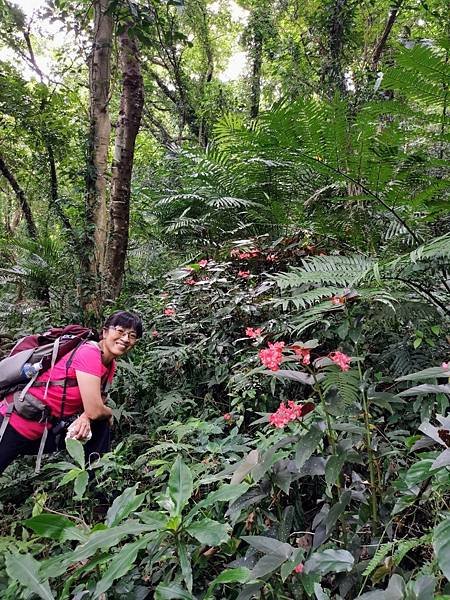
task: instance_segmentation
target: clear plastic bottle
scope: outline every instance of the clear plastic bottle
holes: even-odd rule
[[[22,375],[26,378],[29,379],[33,378],[36,374],[38,374],[41,368],[41,363],[37,363],[33,364],[31,363],[25,363],[22,368],[21,371]]]

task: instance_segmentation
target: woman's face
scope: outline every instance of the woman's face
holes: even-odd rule
[[[137,340],[137,336],[134,329],[125,327],[120,325],[115,325],[104,329],[103,331],[102,346],[103,351],[107,356],[111,356],[113,358],[123,355],[131,349],[135,344]]]

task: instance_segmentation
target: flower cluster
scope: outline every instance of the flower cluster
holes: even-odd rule
[[[304,570],[304,565],[301,563],[294,568],[294,572],[298,574],[301,574]]]
[[[196,280],[192,278],[188,278],[184,280],[184,284],[192,286],[196,285]]]
[[[207,263],[208,265],[208,260],[206,259],[201,259],[203,260],[198,261],[198,265],[202,268],[206,267]]]
[[[256,338],[262,335],[262,330],[261,328],[257,328],[247,327],[245,331],[245,335],[250,338]]]
[[[155,338],[159,337],[160,335],[158,331],[157,330],[153,330],[151,333],[152,337]]]
[[[271,414],[269,417],[269,422],[277,428],[282,428],[290,422],[298,419],[309,413],[314,407],[313,403],[297,404],[293,401],[288,401],[287,405],[283,402],[281,402],[276,412]]]
[[[444,370],[448,370],[450,367],[450,363],[446,362],[444,362],[441,364],[441,368],[446,369]]]
[[[276,253],[271,253],[267,255],[266,260],[269,262],[276,262],[278,258],[278,257]]]
[[[238,272],[238,276],[245,279],[248,279],[250,275],[250,272],[248,271],[241,270]]]
[[[223,419],[226,421],[231,421],[233,417],[232,416],[230,413],[227,413],[223,414]]]
[[[298,356],[300,361],[305,365],[309,365],[310,363],[310,348],[306,348],[299,345],[292,345],[290,348],[295,352],[296,356]]]
[[[285,342],[280,342],[270,343],[269,341],[268,348],[259,351],[259,357],[264,366],[269,369],[273,371],[278,371],[279,367],[282,360],[282,351],[285,345]]]
[[[169,316],[174,316],[176,313],[175,309],[169,307],[164,310],[164,315]]]
[[[342,371],[348,371],[351,360],[351,357],[350,357],[343,353],[338,351],[336,351],[329,354],[329,358],[337,365],[341,368]]]

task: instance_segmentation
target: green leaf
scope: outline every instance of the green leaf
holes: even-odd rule
[[[429,477],[433,459],[425,459],[419,461],[411,466],[408,470],[405,475],[404,480],[406,484],[409,488],[420,483]]]
[[[228,569],[224,571],[210,583],[206,594],[203,600],[209,600],[213,598],[213,591],[217,586],[222,584],[239,582],[240,583],[245,583],[250,577],[250,570],[245,567],[238,567],[233,569]]]
[[[155,600],[193,600],[193,596],[188,592],[184,590],[176,584],[172,583],[173,584],[160,583],[155,590]]]
[[[60,487],[76,479],[78,476],[82,471],[82,469],[76,468],[74,468],[64,475],[60,482],[59,481],[58,487]]]
[[[135,486],[125,489],[123,493],[115,499],[107,513],[105,521],[108,526],[113,526],[118,524],[141,506],[145,498],[145,493],[136,496],[137,484]]]
[[[435,528],[433,534],[433,547],[439,566],[447,579],[450,580],[450,516],[449,516]]]
[[[315,552],[305,563],[304,573],[318,572],[322,575],[324,575],[331,572],[336,573],[344,571],[349,571],[352,569],[354,562],[354,558],[348,551],[344,550],[327,549],[321,552]]]
[[[234,473],[230,481],[231,485],[239,484],[254,467],[258,464],[260,456],[259,455],[259,450],[255,449],[249,452],[234,470]]]
[[[192,523],[187,529],[187,532],[201,543],[211,546],[217,546],[229,540],[228,530],[230,530],[230,526],[226,524],[223,524],[208,518]]]
[[[257,579],[263,577],[279,568],[287,559],[279,555],[267,554],[258,560],[251,572],[252,579]]]
[[[192,570],[190,558],[188,555],[186,545],[183,543],[178,543],[177,547],[178,551],[178,556],[180,563],[180,565],[184,580],[189,592],[192,593],[193,579],[192,574]]]
[[[248,489],[250,485],[242,483],[238,485],[224,484],[217,490],[210,493],[206,498],[195,505],[184,521],[187,525],[197,513],[202,509],[220,502],[232,502],[244,494]]]
[[[88,472],[84,470],[82,470],[75,479],[74,484],[74,488],[75,494],[78,499],[82,499],[88,484],[89,479]]]
[[[169,493],[174,503],[174,515],[179,516],[191,497],[193,489],[193,481],[191,471],[182,461],[180,456],[178,456],[171,470],[169,478]]]
[[[334,485],[338,479],[340,473],[345,462],[346,458],[346,454],[343,450],[339,454],[330,456],[326,464],[325,471],[325,479],[328,486]]]
[[[48,581],[42,582],[38,574],[39,564],[30,554],[6,553],[6,569],[10,578],[17,581],[23,586],[44,600],[54,600],[54,597],[50,589]]]
[[[66,448],[71,457],[72,457],[82,470],[85,466],[85,459],[84,448],[80,441],[73,439],[66,439],[65,444],[66,444]]]
[[[163,513],[155,511],[144,511],[138,514],[141,521],[147,525],[151,526],[155,530],[161,529],[165,528],[167,523],[168,519],[167,515]]]
[[[31,518],[24,521],[24,525],[32,529],[37,535],[57,540],[61,539],[62,534],[65,529],[75,527],[74,523],[65,517],[47,513],[42,513],[39,515]]]
[[[93,555],[99,548],[110,548],[116,545],[125,537],[129,535],[137,535],[142,533],[146,533],[153,530],[153,527],[132,522],[128,522],[121,525],[110,528],[92,532],[87,542],[76,547],[73,553],[73,562],[83,561]]]
[[[313,424],[309,430],[299,441],[296,446],[295,460],[296,464],[299,469],[303,466],[306,461],[313,453],[322,439],[324,432],[317,424]]]
[[[97,584],[95,589],[94,596],[96,598],[106,591],[112,586],[114,581],[119,578],[124,576],[134,565],[139,551],[147,546],[152,537],[151,533],[134,542],[124,545],[118,553],[113,555],[108,568],[101,579]]]
[[[289,544],[267,536],[242,536],[240,537],[250,545],[258,550],[267,554],[275,555],[289,559],[295,549]]]

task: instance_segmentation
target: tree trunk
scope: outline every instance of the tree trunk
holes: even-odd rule
[[[89,64],[90,118],[89,152],[86,179],[86,226],[83,265],[85,274],[89,281],[85,282],[92,291],[81,300],[85,309],[97,315],[100,311],[101,303],[102,269],[104,264],[108,229],[108,183],[107,178],[108,160],[111,126],[108,107],[109,101],[111,70],[111,54],[113,31],[113,17],[106,13],[110,0],[94,0],[94,31],[93,46]]]
[[[262,65],[263,43],[263,37],[262,33],[259,29],[255,29],[251,53],[252,57],[251,91],[250,94],[250,118],[256,118],[259,114],[261,90],[261,75]]]
[[[372,56],[372,68],[375,70],[383,52],[387,42],[388,38],[398,16],[403,0],[397,0],[396,4],[390,9],[388,18],[385,25],[383,32],[377,43]]]
[[[37,238],[37,229],[34,221],[29,202],[28,201],[23,190],[17,181],[15,177],[6,164],[2,156],[0,156],[0,173],[6,178],[14,192],[19,202],[22,212],[24,216],[29,236],[35,241]]]
[[[112,182],[110,212],[110,223],[106,257],[106,265],[105,274],[108,286],[108,296],[113,299],[119,295],[122,284],[128,243],[131,183],[135,142],[139,130],[144,102],[143,83],[136,41],[129,36],[127,27],[119,36],[119,59],[123,82],[118,123],[117,124],[112,172]]]
[[[332,0],[329,7],[329,13],[327,25],[328,42],[327,55],[322,68],[321,79],[322,85],[327,89],[329,97],[332,97],[336,89],[344,93],[346,92],[343,69],[343,51],[350,24],[352,9],[351,3],[347,0]]]

